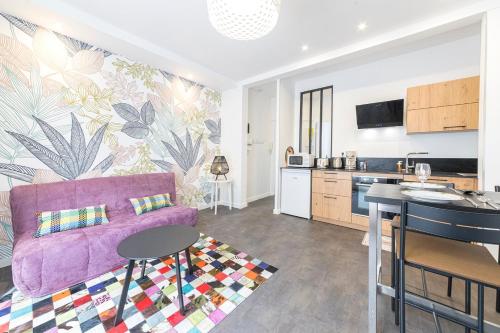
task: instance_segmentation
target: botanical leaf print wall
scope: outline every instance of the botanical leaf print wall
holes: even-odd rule
[[[12,236],[8,192],[12,186],[33,182],[43,175],[51,174],[50,179],[74,179],[104,175],[120,175],[166,171],[175,172],[179,199],[186,205],[197,206],[206,201],[208,190],[209,166],[219,146],[221,133],[219,109],[221,101],[220,93],[196,83],[144,64],[138,63],[64,35],[50,31],[24,20],[0,13],[0,192],[0,226],[0,259],[10,255]]]

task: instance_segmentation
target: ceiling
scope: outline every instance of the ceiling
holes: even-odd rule
[[[24,0],[13,2],[9,0],[0,0],[0,9],[40,24],[44,15],[50,15],[51,11],[57,12],[57,16],[51,18],[50,23],[56,19],[61,21],[62,31],[80,37],[76,26],[83,23],[112,35],[111,31],[116,31],[115,38],[123,39],[123,43],[133,44],[144,53],[150,52],[155,53],[154,65],[164,65],[168,68],[168,57],[183,63],[182,75],[192,74],[194,80],[216,74],[223,80],[239,82],[282,67],[317,57],[328,52],[371,39],[398,29],[485,2],[484,0],[282,0],[280,17],[277,26],[269,35],[254,41],[237,41],[223,37],[214,30],[208,20],[206,0],[142,0],[63,0]],[[130,57],[126,48],[110,43],[110,37],[97,33],[79,34],[96,45]],[[363,31],[358,31],[357,26],[360,22],[366,22],[367,28]],[[300,49],[305,43],[310,48],[305,52]],[[148,61],[148,57],[144,56],[138,60]]]

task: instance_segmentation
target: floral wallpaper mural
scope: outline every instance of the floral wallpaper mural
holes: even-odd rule
[[[175,172],[179,198],[185,205],[196,206],[208,201],[209,166],[218,148],[221,136],[221,124],[219,111],[221,100],[220,93],[193,82],[147,65],[135,62],[96,47],[5,14],[0,15],[0,192],[0,259],[10,257],[12,236],[8,192],[14,185],[96,177],[106,175],[121,175],[165,171]]]

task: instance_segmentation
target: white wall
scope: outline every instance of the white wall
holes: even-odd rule
[[[483,19],[483,39],[481,64],[482,86],[481,124],[480,137],[480,157],[479,161],[480,173],[480,183],[485,190],[494,190],[494,185],[500,185],[500,157],[499,153],[500,133],[500,96],[499,92],[500,82],[500,8],[487,12]],[[493,255],[498,259],[498,246],[489,245],[488,248]]]
[[[233,199],[234,207],[239,208],[243,208],[247,206],[246,199],[246,174],[247,170],[246,159],[246,151],[242,148],[246,146],[246,116],[247,112],[246,108],[247,104],[247,89],[242,87],[233,88],[222,92],[221,119],[221,133],[222,131],[221,154],[226,155],[230,169],[229,177],[233,180]],[[227,202],[227,196],[224,192],[221,196],[221,200]]]
[[[406,87],[465,77],[480,74],[480,36],[476,35],[440,45],[392,57],[355,67],[336,71],[310,79],[297,81],[295,87],[295,124],[294,147],[298,149],[299,100],[301,91],[333,85],[333,156],[340,156],[341,152],[348,150],[356,150],[359,156],[370,157],[400,157],[410,151],[429,151],[431,157],[453,157],[476,158],[478,153],[478,132],[459,133],[406,135],[404,127],[358,130],[356,124],[355,105],[394,99],[406,98]]]
[[[276,147],[277,154],[275,158],[275,168],[274,170],[276,175],[275,179],[275,202],[273,211],[276,215],[280,213],[280,201],[281,167],[285,165],[285,156],[286,148],[291,145],[293,146],[294,138],[294,117],[294,86],[293,81],[285,79],[276,80],[277,98],[277,110],[276,114],[277,122],[277,126],[275,136]]]
[[[248,122],[250,125],[250,134],[247,138],[247,203],[274,194],[274,180],[275,176],[274,169],[274,136],[276,112],[276,90],[272,84],[269,89],[253,88],[249,89],[248,98]]]
[[[483,87],[484,91],[483,106],[483,152],[484,156],[483,163],[484,176],[483,183],[485,190],[494,190],[494,185],[500,185],[500,151],[499,147],[500,141],[500,95],[499,91],[500,83],[500,8],[498,9],[489,11],[486,15],[485,34],[485,47],[483,75]]]

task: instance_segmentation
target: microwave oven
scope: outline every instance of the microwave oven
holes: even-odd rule
[[[287,163],[289,167],[302,167],[306,168],[313,167],[314,165],[314,159],[315,159],[313,154],[300,153],[298,154],[294,154],[288,155],[288,158]]]

